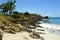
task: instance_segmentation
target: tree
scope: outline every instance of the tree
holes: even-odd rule
[[[11,1],[8,0],[9,5],[9,9],[10,13],[14,14],[13,13],[13,12],[16,6],[15,5],[16,0],[9,0]]]
[[[19,14],[19,12],[17,11],[12,12],[15,14]]]
[[[20,15],[18,11],[14,11],[13,13],[15,14],[11,15],[12,18],[16,19],[16,20],[20,18]]]
[[[13,13],[13,9],[14,10],[16,6],[15,5],[16,0],[8,0],[8,1],[0,5],[0,10],[1,8],[3,13],[4,11],[4,15],[6,11],[7,12],[9,13],[9,12],[12,13]]]
[[[45,16],[46,19],[48,19],[48,16]]]
[[[31,14],[28,13],[30,12],[24,12],[24,16],[25,14],[26,16]]]
[[[4,3],[0,5],[1,12],[4,12],[4,15],[6,11],[7,12],[6,8],[7,10],[6,5],[6,3]]]

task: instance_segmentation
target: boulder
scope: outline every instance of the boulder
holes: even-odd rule
[[[31,35],[30,33],[30,37],[35,39],[39,39],[41,37],[39,36],[41,35],[32,33]]]

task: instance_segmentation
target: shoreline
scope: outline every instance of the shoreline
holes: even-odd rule
[[[39,25],[41,26],[46,29],[48,29],[46,30],[54,34],[59,35],[60,35],[60,25],[51,24],[47,23],[46,24],[44,23],[40,24]]]
[[[42,24],[37,24],[45,28],[56,29],[60,29],[60,25],[55,24],[45,23],[40,23]]]
[[[10,34],[6,33],[2,35],[5,35],[3,36],[3,40],[60,40],[60,36],[52,33],[48,31],[49,30],[45,28],[42,26],[46,26],[42,24],[43,25],[39,25],[43,27],[42,29],[46,30],[42,32],[46,34],[39,34],[41,38],[37,39],[32,38],[30,37],[28,32],[24,32],[23,30],[23,32],[19,32],[15,34]],[[41,29],[39,26],[37,29]],[[39,32],[38,30],[37,32]],[[51,29],[51,31],[52,31],[52,30]]]
[[[3,40],[60,40],[60,36],[56,35],[52,33],[51,33],[45,29],[44,33],[46,34],[40,34],[41,38],[42,39],[34,39],[30,37],[29,38],[29,33],[25,32],[20,32],[16,34],[9,34],[5,33],[4,36]]]
[[[60,27],[55,26],[50,24],[38,24],[41,26],[46,29],[45,30],[45,32],[44,30],[45,35],[40,35],[46,40],[60,40],[60,34],[57,33],[57,30],[60,30]],[[49,31],[49,29],[50,29],[50,30]],[[56,32],[56,33],[55,34],[55,32]],[[58,34],[58,35],[57,36],[57,34]]]
[[[45,40],[60,40],[60,36],[56,35],[52,33],[51,33],[45,29],[45,35],[41,35],[44,39]]]

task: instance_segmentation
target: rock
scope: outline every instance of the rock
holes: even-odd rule
[[[35,29],[37,27],[35,26],[29,25],[30,30],[31,29]]]
[[[33,31],[31,29],[27,29],[27,33],[28,31],[29,33]]]
[[[44,28],[41,26],[37,25],[37,27]]]
[[[32,33],[35,34],[44,34],[46,33],[40,32],[33,31]]]
[[[46,19],[48,19],[48,16],[45,16]]]
[[[30,33],[30,37],[35,39],[39,39],[40,37],[40,35],[38,34],[33,34],[35,33],[31,34]]]
[[[0,40],[2,40],[2,36],[4,35],[0,34]]]
[[[9,33],[16,34],[16,32],[12,30],[10,30]]]
[[[0,40],[2,40],[2,36],[3,37],[1,30],[0,32]]]
[[[10,29],[5,29],[2,31],[9,33],[16,34],[14,30]]]
[[[4,29],[3,31],[8,33],[8,31],[9,33],[11,29]]]
[[[19,32],[20,31],[20,27],[16,26],[13,26],[9,28],[16,32]]]
[[[36,29],[39,31],[44,31],[46,30],[40,29]]]

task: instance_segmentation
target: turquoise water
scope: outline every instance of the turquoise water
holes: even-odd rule
[[[53,25],[52,27],[54,27],[57,26],[55,27],[60,27],[60,26],[57,25],[60,25],[60,17],[49,17],[49,19],[48,20],[51,25]],[[60,31],[56,31],[59,30],[60,30],[60,29],[55,30],[57,29],[55,29],[51,30],[53,29],[47,29],[51,32],[52,30],[52,33],[60,36]],[[54,26],[53,24],[54,24],[56,25]],[[54,31],[54,32],[53,33],[53,31]]]
[[[50,23],[55,24],[60,24],[60,17],[49,17],[49,19],[48,19]]]

